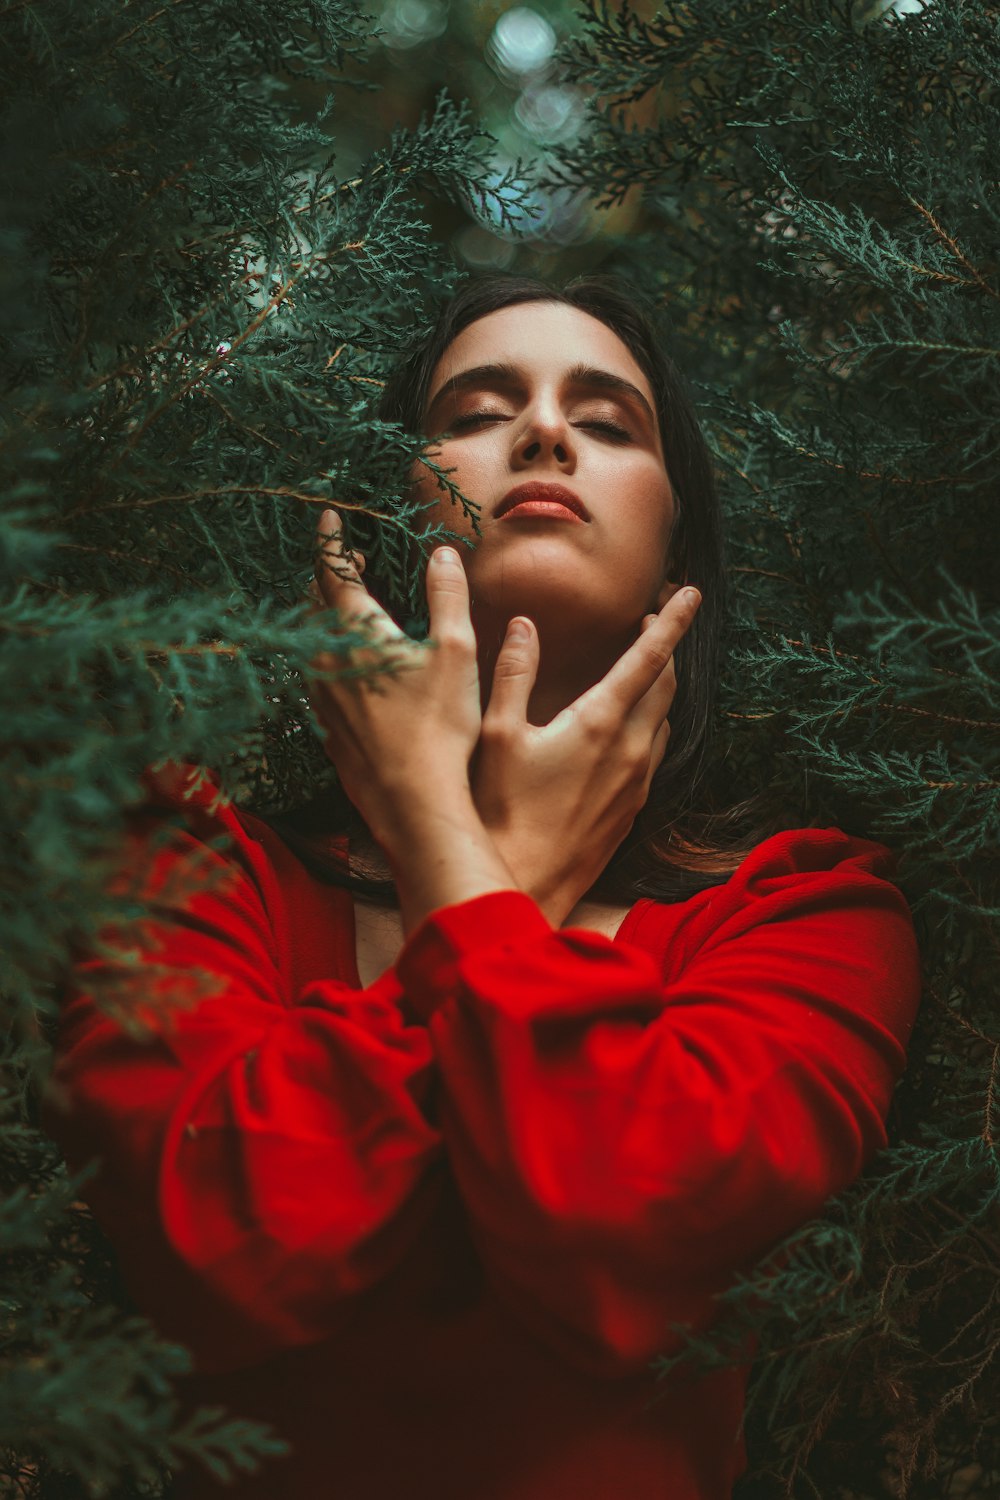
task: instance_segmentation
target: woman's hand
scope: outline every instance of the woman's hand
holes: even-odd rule
[[[677,686],[672,653],[693,620],[702,599],[697,589],[685,588],[676,593],[657,614],[645,618],[643,631],[602,680],[544,726],[532,726],[525,717],[539,662],[539,637],[529,621],[526,635],[518,639],[512,622],[496,665],[472,777],[474,803],[502,858],[521,887],[535,899],[554,926],[559,927],[604,868],[631,827],[648,794],[651,779],[665,752],[669,734],[667,717]]]
[[[479,735],[481,720],[476,642],[470,618],[468,585],[461,559],[449,548],[437,548],[428,564],[427,593],[430,617],[430,644],[412,643],[368,594],[350,554],[344,551],[341,522],[335,511],[325,511],[320,530],[321,555],[315,597],[370,640],[345,657],[319,656],[315,667],[327,675],[310,683],[311,701],[325,735],[325,746],[347,793],[387,857],[397,889],[404,931],[408,935],[432,911],[495,891],[511,889],[515,883],[476,811],[469,783],[469,762]],[[389,661],[394,675],[358,676],[360,669]]]
[[[336,767],[347,795],[358,809],[375,839],[387,849],[391,839],[426,815],[469,793],[468,765],[479,735],[481,719],[475,634],[469,617],[469,594],[465,571],[454,549],[437,547],[428,565],[427,592],[430,615],[430,644],[411,642],[366,590],[353,554],[345,551],[341,521],[336,512],[328,509],[322,517],[318,539],[321,552],[313,595],[318,604],[338,610],[345,626],[368,637],[372,644],[357,647],[346,657],[326,654],[318,658],[314,667],[325,675],[309,682],[310,699],[325,736],[325,749]],[[378,664],[387,668],[374,677],[359,676],[360,670]]]

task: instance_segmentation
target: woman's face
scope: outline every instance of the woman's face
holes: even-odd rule
[[[498,310],[469,325],[450,344],[432,374],[424,420],[425,432],[455,434],[427,450],[464,493],[480,505],[481,537],[473,553],[462,548],[477,629],[502,633],[511,616],[524,613],[535,621],[544,642],[575,638],[582,649],[592,639],[623,650],[646,612],[658,609],[674,590],[666,580],[667,548],[675,511],[650,384],[626,345],[611,329],[587,313],[563,304],[535,301]],[[416,466],[416,498],[433,503],[426,517],[460,534],[474,536],[472,526],[423,466]],[[562,487],[575,500],[582,519],[559,506],[553,513],[511,508],[510,491],[535,483]]]

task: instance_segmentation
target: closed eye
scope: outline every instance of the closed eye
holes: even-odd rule
[[[489,412],[473,412],[455,418],[450,425],[452,431],[458,431],[488,421],[495,421],[510,420],[505,414]]]
[[[490,412],[473,412],[456,417],[451,424],[451,431],[458,432],[491,421],[506,421],[511,419],[506,414]],[[630,440],[631,435],[627,429],[613,422],[597,419],[574,424],[582,429],[599,431],[604,433],[618,441]]]
[[[594,421],[577,424],[585,428],[602,431],[619,440],[628,440],[632,437],[628,430],[615,423],[608,421],[594,420]]]

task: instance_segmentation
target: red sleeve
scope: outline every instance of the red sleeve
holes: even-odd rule
[[[582,930],[553,931],[532,901],[518,892],[492,893],[434,914],[411,936],[396,968],[410,1001],[429,1021],[444,1088],[440,1118],[452,1164],[493,1279],[510,1304],[560,1353],[597,1375],[630,1372],[678,1345],[672,1323],[710,1323],[714,1296],[770,1246],[816,1213],[827,1198],[846,1187],[886,1139],[883,1125],[920,991],[912,923],[902,895],[874,871],[887,868],[886,851],[830,830],[808,830],[766,840],[727,885],[677,909],[648,902],[643,920],[668,928],[662,964],[647,951]]]
[[[117,935],[123,957],[88,958],[65,1007],[47,1123],[76,1169],[97,1156],[100,1170],[84,1191],[117,1249],[132,1296],[166,1333],[194,1350],[203,1369],[220,1369],[260,1358],[278,1347],[321,1339],[334,1330],[344,1300],[375,1283],[402,1257],[430,1207],[437,1178],[427,1168],[443,1156],[439,1135],[423,1113],[434,1065],[426,1028],[405,1023],[392,993],[393,974],[362,993],[332,979],[291,990],[279,890],[262,852],[231,813],[216,816],[195,808],[154,853],[154,840],[164,835],[163,817],[139,818],[129,838],[125,868],[142,871],[150,913],[144,932],[156,951],[137,967],[126,961],[135,930]],[[108,1016],[91,993],[111,983],[118,998],[153,1026],[143,1036]],[[210,847],[227,828],[234,842],[227,852]]]

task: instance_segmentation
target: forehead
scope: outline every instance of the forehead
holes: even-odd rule
[[[446,382],[469,367],[492,362],[515,364],[534,380],[554,379],[578,364],[594,365],[634,383],[653,407],[656,402],[649,381],[625,343],[611,328],[582,310],[562,304],[536,301],[509,306],[481,317],[461,331],[443,353],[432,375],[428,395],[431,399]]]

